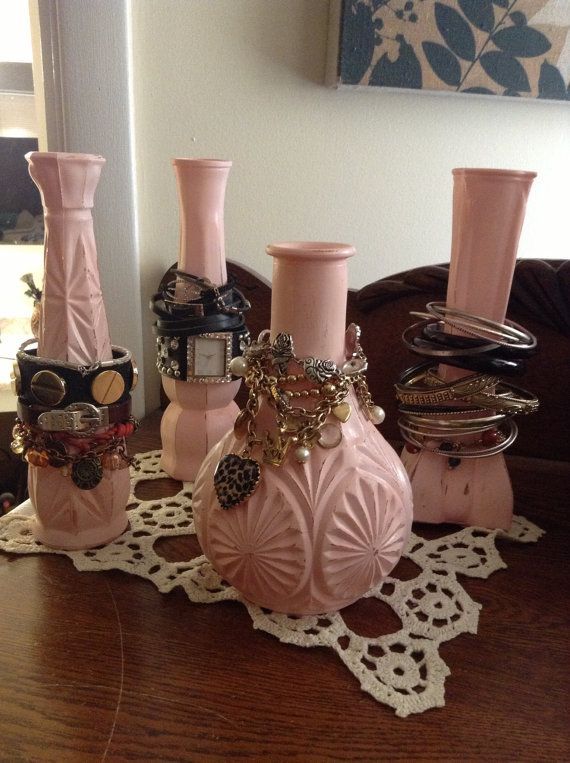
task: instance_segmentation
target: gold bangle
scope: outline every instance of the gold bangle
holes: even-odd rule
[[[475,394],[483,392],[490,387],[494,387],[499,381],[498,377],[488,374],[476,374],[465,377],[450,383],[436,382],[437,377],[429,375],[433,368],[428,368],[408,379],[404,378],[402,382],[395,384],[396,394],[397,399],[404,404],[419,405],[435,405],[451,401],[463,400]],[[433,386],[419,386],[417,382],[426,381],[427,377],[435,380]]]

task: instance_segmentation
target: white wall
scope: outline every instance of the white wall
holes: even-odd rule
[[[329,0],[132,0],[133,64],[143,309],[162,272],[178,257],[178,213],[174,179],[170,159],[175,156],[233,158],[226,200],[227,257],[241,261],[269,277],[272,264],[263,249],[268,242],[286,239],[324,239],[355,243],[359,254],[350,264],[350,282],[353,287],[407,268],[449,259],[452,167],[460,166],[503,167],[539,171],[530,199],[519,256],[567,258],[568,181],[570,166],[570,105],[519,100],[329,89],[324,86]],[[152,338],[146,335],[147,373],[152,373]]]

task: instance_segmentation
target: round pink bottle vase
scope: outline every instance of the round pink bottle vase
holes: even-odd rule
[[[412,517],[411,487],[400,460],[368,418],[352,391],[347,399],[353,412],[341,427],[342,439],[335,448],[313,447],[307,463],[298,463],[291,448],[280,467],[262,464],[260,484],[248,500],[228,510],[221,510],[213,485],[214,472],[221,457],[229,453],[241,454],[245,442],[230,432],[210,451],[195,480],[193,506],[199,542],[217,571],[251,601],[274,610],[295,614],[310,614],[337,610],[357,600],[386,576],[399,559],[410,532]],[[271,338],[282,332],[292,334],[296,356],[329,359],[341,366],[345,359],[345,325],[347,290],[347,259],[355,253],[351,245],[299,242],[272,245],[267,250],[274,260],[271,324]],[[275,413],[264,403],[256,420],[257,432],[275,431]],[[261,460],[261,454],[255,448],[251,457]],[[328,421],[339,424],[332,415]]]
[[[173,478],[191,482],[208,451],[232,426],[239,410],[233,400],[239,389],[240,381],[204,384],[176,380],[163,376],[162,381],[165,392],[171,402],[164,412],[161,423],[162,454],[160,467]],[[224,202],[227,180],[232,163],[228,161],[183,159],[178,158],[173,160],[178,190],[180,218],[180,250],[178,266],[180,270],[195,276],[208,279],[218,287],[227,281],[224,238]],[[183,288],[181,282],[176,290]]]
[[[447,305],[499,322],[504,322],[511,287],[519,239],[524,219],[527,200],[535,173],[486,169],[454,169],[452,244]],[[513,493],[503,453],[484,458],[464,459],[455,469],[449,469],[447,459],[427,451],[414,454],[403,449],[402,459],[410,476],[414,498],[414,520],[432,523],[448,522],[481,527],[509,529],[513,513]],[[447,382],[473,373],[441,364],[438,373]],[[452,329],[452,333],[463,333]]]
[[[111,343],[100,284],[91,210],[104,159],[94,155],[32,152],[26,156],[30,174],[41,193],[45,215],[44,279],[41,303],[38,356],[83,365],[112,359]],[[56,548],[81,549],[95,546],[111,541],[123,532],[128,522],[126,506],[130,492],[129,469],[104,470],[102,481],[92,490],[81,490],[61,470],[49,466],[41,468],[29,464],[28,489],[36,514],[34,536],[43,543]]]

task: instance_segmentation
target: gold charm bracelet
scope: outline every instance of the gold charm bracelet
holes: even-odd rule
[[[300,464],[307,463],[316,444],[324,448],[335,448],[342,440],[341,424],[347,422],[352,412],[350,404],[346,401],[350,388],[354,388],[359,403],[370,421],[376,425],[384,421],[384,411],[373,403],[364,374],[368,364],[360,343],[360,329],[352,323],[347,330],[346,340],[348,357],[340,368],[333,362],[310,357],[301,359],[295,356],[292,336],[280,332],[272,343],[269,339],[269,332],[265,331],[245,349],[243,356],[234,358],[231,363],[231,374],[243,377],[249,392],[248,401],[236,419],[234,427],[235,437],[246,442],[240,454],[232,453],[223,457],[218,464],[214,478],[214,483],[220,505],[225,509],[239,505],[253,493],[261,479],[261,463],[279,467],[293,445],[295,458]],[[274,433],[267,431],[262,435],[257,431],[256,421],[262,399],[275,411],[276,429]],[[261,462],[251,457],[258,445],[262,452]],[[307,401],[307,406],[293,404],[298,400]],[[295,367],[296,373],[291,373],[291,366]]]

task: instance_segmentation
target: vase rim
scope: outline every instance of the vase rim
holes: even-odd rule
[[[271,256],[280,258],[297,259],[313,259],[317,257],[321,260],[337,260],[346,259],[356,254],[355,246],[345,243],[313,241],[288,241],[286,242],[277,242],[270,244],[266,247],[266,253]]]
[[[514,170],[495,168],[455,168],[451,171],[453,175],[471,175],[485,177],[501,176],[501,177],[524,180],[531,179],[537,177],[537,172],[533,171]]]
[[[232,167],[232,160],[214,159],[186,158],[187,157],[175,157],[171,160],[173,165],[178,166],[178,165],[187,166],[204,167],[221,168]]]
[[[83,153],[59,152],[50,152],[32,151],[25,154],[25,157],[28,162],[32,161],[36,162],[44,160],[55,160],[59,162],[90,163],[104,164],[106,160],[103,156]]]

